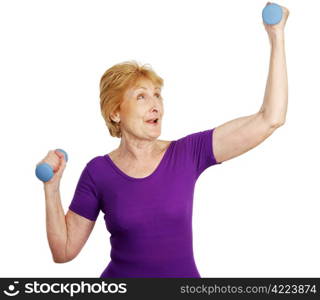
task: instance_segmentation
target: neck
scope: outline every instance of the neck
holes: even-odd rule
[[[146,160],[151,159],[159,155],[162,151],[160,144],[158,140],[146,141],[148,140],[130,140],[123,138],[122,138],[119,146],[116,150],[117,152],[117,156],[121,158],[122,159],[127,159],[135,161],[142,161]]]

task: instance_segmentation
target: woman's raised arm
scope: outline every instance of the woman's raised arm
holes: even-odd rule
[[[242,154],[246,152],[259,144],[272,134],[274,130],[284,124],[286,118],[288,98],[288,86],[284,39],[284,28],[289,12],[287,8],[283,7],[283,16],[281,22],[275,25],[268,25],[263,23],[268,34],[271,47],[271,51],[268,77],[265,92],[263,103],[260,109],[257,113],[232,120],[216,127],[213,136],[213,150],[216,160],[219,162],[225,161]]]

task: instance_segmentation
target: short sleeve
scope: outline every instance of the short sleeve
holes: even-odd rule
[[[100,211],[100,204],[95,184],[89,172],[88,167],[88,163],[83,170],[78,181],[71,204],[69,205],[69,209],[78,214],[92,221],[96,221]]]
[[[213,133],[215,128],[206,130],[190,134],[183,138],[185,141],[185,146],[189,155],[190,155],[195,168],[196,176],[197,177],[207,168],[216,164],[220,164],[223,162],[217,162],[214,155],[213,148]]]

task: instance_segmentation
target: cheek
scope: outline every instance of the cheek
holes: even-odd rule
[[[123,119],[129,122],[135,120],[133,119],[137,119],[138,114],[139,114],[137,106],[132,104],[133,103],[128,103],[122,108],[121,113],[121,115]]]
[[[127,112],[126,116],[125,117],[126,122],[130,125],[128,126],[142,126],[140,125],[145,123],[144,122],[145,117],[147,114],[145,111],[145,110],[135,108]]]

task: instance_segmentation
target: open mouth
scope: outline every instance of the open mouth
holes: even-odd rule
[[[156,119],[152,119],[148,121],[145,121],[148,123],[154,125],[159,123],[159,119],[157,117]]]

